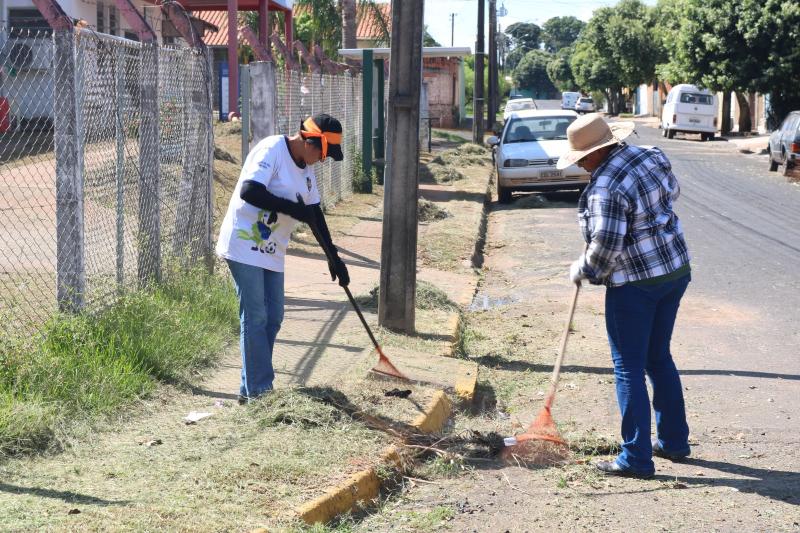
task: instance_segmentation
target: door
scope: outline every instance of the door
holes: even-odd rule
[[[681,128],[704,130],[709,130],[714,128],[714,118],[716,114],[716,109],[713,95],[707,93],[686,91],[688,92],[681,92],[675,105],[677,118],[677,126]]]

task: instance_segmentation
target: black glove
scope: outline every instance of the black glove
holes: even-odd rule
[[[340,287],[346,287],[349,285],[350,281],[349,273],[345,264],[338,254],[335,252],[333,258],[328,262],[329,272],[330,272],[332,281],[334,281],[338,278]]]
[[[290,213],[288,213],[291,217],[301,222],[312,225],[314,218],[314,209],[306,205],[303,200],[299,192],[296,196],[297,202],[292,204]]]

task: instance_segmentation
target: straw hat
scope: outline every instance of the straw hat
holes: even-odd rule
[[[565,169],[589,154],[601,148],[620,142],[631,134],[636,126],[633,122],[617,122],[609,124],[597,113],[583,115],[576,120],[567,128],[567,135],[570,146],[570,151],[560,157],[556,165],[556,169]]]

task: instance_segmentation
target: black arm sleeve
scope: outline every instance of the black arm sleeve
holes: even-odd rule
[[[313,210],[315,223],[311,225],[312,232],[328,258],[328,259],[333,259],[329,256],[338,253],[337,248],[333,244],[331,235],[322,210],[320,204],[315,204],[309,207]]]
[[[245,180],[242,185],[240,194],[240,198],[246,202],[260,209],[280,212],[299,220],[303,217],[299,215],[299,204],[276,196],[269,192],[264,185],[253,180]]]

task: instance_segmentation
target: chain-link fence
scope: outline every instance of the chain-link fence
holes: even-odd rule
[[[330,207],[353,194],[353,180],[360,162],[362,118],[362,81],[360,75],[354,76],[347,73],[339,75],[331,75],[316,73],[302,73],[277,68],[276,75],[277,114],[276,127],[279,134],[293,134],[298,131],[301,123],[306,117],[319,113],[328,113],[340,121],[343,128],[343,145],[344,161],[338,162],[331,160],[318,164],[315,169],[320,193],[325,207]]]
[[[123,290],[159,279],[164,263],[177,259],[187,265],[209,254],[212,151],[210,68],[207,57],[193,49],[161,47],[92,32],[0,30],[0,56],[3,66],[0,94],[0,316],[3,329],[35,326],[58,309],[99,308],[110,303]]]

